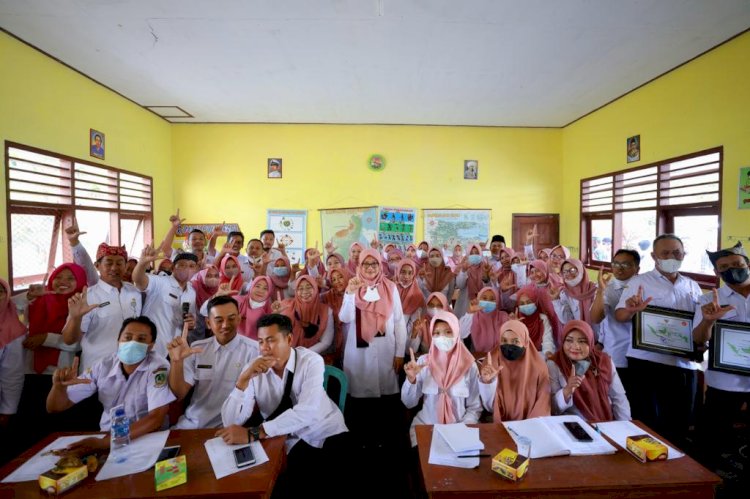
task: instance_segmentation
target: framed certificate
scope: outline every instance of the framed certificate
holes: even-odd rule
[[[750,323],[719,320],[715,322],[712,337],[709,346],[709,358],[708,369],[735,374],[750,376]]]
[[[694,314],[691,312],[653,306],[649,306],[633,317],[633,348],[659,353],[691,358],[695,357],[696,353],[692,335]]]

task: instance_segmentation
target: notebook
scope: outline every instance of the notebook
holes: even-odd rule
[[[528,438],[532,441],[531,448],[531,458],[538,458],[568,455],[587,455],[614,454],[617,450],[592,427],[577,415],[563,415],[542,417],[518,421],[502,422],[517,445],[518,437],[523,436]],[[589,443],[576,440],[565,427],[563,423],[571,421],[578,423],[592,439]]]
[[[485,447],[479,438],[479,428],[468,428],[463,422],[458,424],[435,425],[433,433],[428,462],[433,464],[465,468],[474,468],[479,466],[480,457],[473,457],[467,458],[458,456],[477,455]]]

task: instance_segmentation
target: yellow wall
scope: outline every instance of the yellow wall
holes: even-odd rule
[[[561,239],[579,241],[580,179],[666,159],[717,146],[724,146],[722,209],[722,246],[733,245],[736,241],[728,241],[729,236],[750,237],[750,210],[737,210],[739,167],[750,166],[750,80],[750,33],[746,33],[573,124],[563,129],[563,204],[561,220]],[[641,162],[626,164],[626,138],[637,134],[641,136]]]
[[[0,63],[4,73],[0,81],[0,144],[3,148],[7,140],[127,170],[152,176],[154,181],[154,212],[157,235],[166,231],[168,214],[174,205],[173,196],[170,125],[160,118],[62,65],[4,33],[0,32]],[[0,219],[0,275],[8,276],[5,174],[0,177],[0,205],[2,212]],[[88,136],[90,127],[103,132],[106,139],[106,161],[100,161],[89,156]]]
[[[247,236],[255,237],[266,225],[266,208],[308,209],[308,240],[312,244],[321,238],[319,209],[379,205],[425,208],[492,208],[492,233],[503,233],[510,241],[512,212],[558,213],[562,197],[558,187],[561,180],[561,130],[464,127],[311,125],[247,125],[173,125],[173,158],[176,181],[180,187],[175,194],[175,203],[189,220],[199,223],[228,221],[238,222]],[[267,179],[266,162],[269,157],[283,157],[283,180]],[[464,159],[477,159],[479,163],[479,181],[463,180]],[[372,153],[384,154],[387,164],[382,172],[368,170],[367,160]],[[420,221],[416,237],[423,235]],[[211,180],[218,182],[216,187],[208,188]]]

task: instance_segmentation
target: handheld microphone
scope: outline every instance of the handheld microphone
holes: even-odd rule
[[[189,313],[189,309],[190,305],[189,302],[183,302],[181,306],[182,308],[183,325],[186,318]]]

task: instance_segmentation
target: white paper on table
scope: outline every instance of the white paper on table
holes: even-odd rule
[[[440,435],[454,452],[458,453],[476,451],[484,449],[484,445],[479,438],[479,428],[471,428],[462,423],[456,423],[452,424],[438,424],[434,425],[434,430],[433,435],[436,433]]]
[[[236,464],[233,452],[236,449],[246,446],[246,444],[227,445],[221,437],[216,437],[205,442],[204,445],[217,480],[218,479],[257,466],[269,461],[269,459],[262,445],[259,441],[254,441],[250,443],[251,449],[256,461],[254,464],[240,468]]]
[[[169,435],[169,430],[159,432],[149,433],[131,441],[128,447],[128,458],[123,462],[117,463],[108,458],[96,477],[96,481],[100,481],[142,472],[154,466],[163,447],[164,447]]]
[[[605,434],[623,448],[627,450],[626,443],[627,437],[637,435],[648,434],[653,438],[668,447],[668,455],[667,459],[673,459],[682,457],[686,454],[668,445],[638,426],[629,421],[613,421],[611,422],[598,423],[597,426],[601,432]]]
[[[39,475],[53,468],[60,457],[52,454],[45,456],[41,455],[51,450],[63,449],[73,443],[97,435],[78,435],[74,436],[67,436],[58,438],[43,449],[2,480],[3,483],[8,483],[30,481],[34,481],[38,480]]]
[[[538,458],[565,455],[572,455],[576,456],[589,455],[614,454],[617,450],[592,427],[577,415],[561,415],[540,417],[517,421],[503,422],[517,445],[518,434],[531,439],[531,458]],[[577,422],[592,439],[590,442],[576,440],[564,426],[564,422]]]
[[[475,468],[479,466],[480,462],[480,457],[464,458],[459,458],[458,455],[469,455],[478,454],[479,450],[474,450],[466,452],[454,452],[448,444],[445,439],[441,437],[437,431],[433,431],[432,439],[428,461],[428,464],[449,466],[463,468]]]

